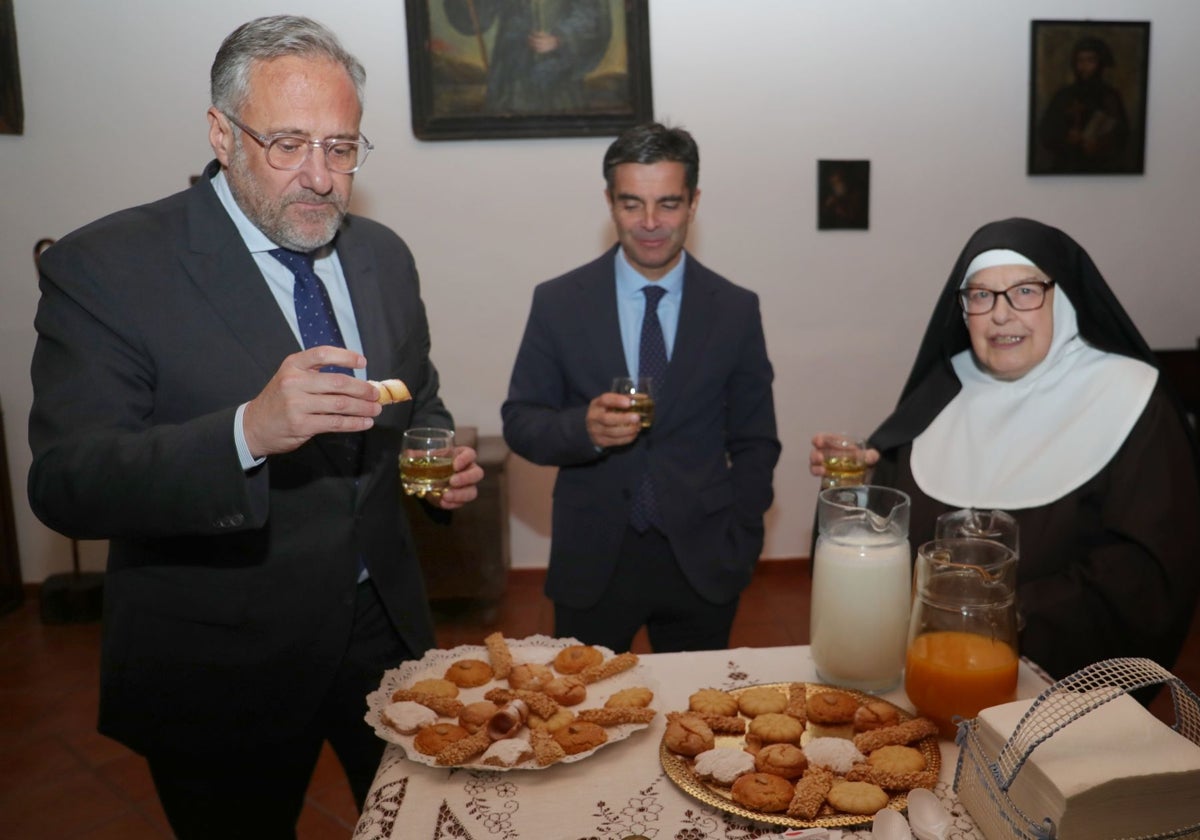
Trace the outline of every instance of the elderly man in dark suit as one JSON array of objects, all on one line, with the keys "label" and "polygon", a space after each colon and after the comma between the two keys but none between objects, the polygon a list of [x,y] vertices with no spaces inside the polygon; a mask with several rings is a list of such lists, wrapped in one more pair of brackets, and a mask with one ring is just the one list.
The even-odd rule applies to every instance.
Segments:
[{"label": "elderly man in dark suit", "polygon": [[[363,69],[328,30],[308,19],[283,16],[250,21],[226,38],[213,63],[209,137],[216,159],[193,188],[155,203],[113,214],[61,239],[43,255],[32,381],[30,503],[45,524],[79,538],[108,538],[99,729],[145,755],[168,818],[179,838],[291,837],[322,742],[332,743],[361,808],[383,747],[364,720],[365,699],[385,670],[432,647],[434,636],[408,526],[400,509],[397,463],[401,434],[409,425],[452,427],[429,355],[430,339],[412,254],[399,236],[374,221],[346,214],[354,176],[372,146],[360,133]],[[435,504],[448,511],[474,499],[482,472],[471,449],[457,450],[451,487]],[[381,407],[373,380],[402,379],[413,399]]]},{"label": "elderly man in dark suit", "polygon": [[[607,198],[619,244],[595,261],[537,287],[502,412],[504,435],[511,449],[535,463],[560,467],[554,491],[552,543],[546,591],[555,604],[555,634],[626,651],[643,624],[656,652],[725,648],[741,593],[749,581],[763,545],[763,515],[772,502],[772,474],[779,455],[772,391],[773,370],[767,356],[757,295],[711,272],[683,249],[698,203],[699,152],[690,133],[649,123],[627,131],[611,145],[604,159]],[[628,395],[611,392],[614,376],[653,377],[656,407],[652,427],[643,430]]]}]

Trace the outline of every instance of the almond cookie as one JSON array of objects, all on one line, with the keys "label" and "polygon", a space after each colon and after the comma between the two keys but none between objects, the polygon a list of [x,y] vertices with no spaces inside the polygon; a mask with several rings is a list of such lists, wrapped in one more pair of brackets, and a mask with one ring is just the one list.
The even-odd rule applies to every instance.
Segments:
[{"label": "almond cookie", "polygon": [[859,702],[852,696],[844,692],[835,690],[830,690],[815,694],[807,699],[806,710],[808,719],[817,724],[825,726],[835,726],[851,723],[859,706]]},{"label": "almond cookie", "polygon": [[638,686],[619,690],[607,699],[604,704],[606,708],[621,708],[625,707],[642,708],[649,706],[655,696],[649,688]]},{"label": "almond cookie", "polygon": [[566,676],[553,679],[545,684],[543,692],[561,705],[566,706],[577,705],[585,700],[587,695],[587,689],[584,683],[579,678],[572,676]]},{"label": "almond cookie", "polygon": [[768,813],[786,811],[794,796],[794,788],[791,782],[778,776],[765,773],[756,772],[743,775],[734,782],[731,789],[732,798],[737,802],[749,808]]},{"label": "almond cookie", "polygon": [[854,738],[854,744],[862,752],[868,754],[883,746],[894,744],[908,744],[938,733],[937,725],[927,718],[918,717],[893,726],[885,727],[858,734]]},{"label": "almond cookie", "polygon": [[481,730],[449,744],[436,754],[435,759],[436,763],[441,766],[456,766],[466,764],[474,758],[484,752],[493,741],[486,731]]},{"label": "almond cookie", "polygon": [[810,766],[801,779],[796,783],[794,795],[787,809],[789,816],[810,820],[814,818],[821,809],[834,781],[834,774],[822,768]]},{"label": "almond cookie", "polygon": [[604,660],[604,654],[598,649],[589,645],[574,645],[563,649],[554,657],[553,666],[560,674],[576,675],[588,667],[601,665]]},{"label": "almond cookie", "polygon": [[603,728],[596,724],[577,720],[554,733],[553,738],[563,749],[568,756],[594,749],[607,741],[607,734]]},{"label": "almond cookie", "polygon": [[419,729],[414,739],[414,747],[420,752],[426,755],[435,756],[452,744],[467,737],[470,733],[464,728],[456,724],[446,723],[436,723]]},{"label": "almond cookie", "polygon": [[464,704],[455,698],[442,696],[405,689],[398,689],[392,694],[392,702],[413,701],[432,709],[439,715],[450,717],[456,717],[461,711]]},{"label": "almond cookie", "polygon": [[448,668],[444,678],[461,688],[467,688],[481,686],[493,679],[493,669],[488,663],[477,659],[463,659],[455,662]]},{"label": "almond cookie", "polygon": [[781,713],[785,711],[788,700],[786,695],[778,689],[761,686],[745,689],[737,697],[738,708],[741,713],[751,717],[769,713]]},{"label": "almond cookie", "polygon": [[597,665],[589,665],[577,674],[585,683],[590,684],[616,675],[634,667],[639,661],[637,655],[630,652],[626,652],[617,655]]},{"label": "almond cookie", "polygon": [[722,785],[731,785],[738,777],[755,771],[755,759],[744,751],[735,747],[719,747],[701,753],[695,757],[693,768],[696,776],[704,780],[710,780]]},{"label": "almond cookie", "polygon": [[408,688],[412,691],[425,694],[448,698],[457,698],[459,691],[458,686],[446,679],[430,678],[418,681]]},{"label": "almond cookie", "polygon": [[749,735],[757,739],[763,745],[774,743],[791,743],[798,744],[804,731],[804,726],[792,717],[779,713],[768,713],[755,717],[749,724]]},{"label": "almond cookie", "polygon": [[738,700],[732,695],[719,689],[705,688],[697,691],[689,697],[689,711],[722,716],[734,716],[738,714]]},{"label": "almond cookie", "polygon": [[522,663],[513,665],[508,677],[509,684],[515,689],[541,691],[548,682],[555,678],[554,672],[547,666],[534,663]]},{"label": "almond cookie", "polygon": [[655,710],[649,708],[620,707],[616,708],[597,708],[580,710],[577,716],[577,720],[590,722],[605,726],[614,726],[624,724],[632,724],[649,723],[656,715]]},{"label": "almond cookie", "polygon": [[836,809],[846,813],[860,815],[872,815],[888,805],[890,798],[886,792],[877,785],[866,782],[843,781],[833,785],[826,797],[829,803]]},{"label": "almond cookie", "polygon": [[668,716],[668,722],[663,740],[669,750],[681,755],[693,756],[715,747],[715,739],[712,729],[700,718],[691,714],[673,714]]},{"label": "almond cookie", "polygon": [[794,780],[801,777],[808,765],[807,758],[801,748],[793,744],[787,743],[773,743],[765,746],[756,753],[754,764],[757,771],[779,776],[789,780]]},{"label": "almond cookie", "polygon": [[863,704],[855,711],[853,719],[854,728],[856,732],[863,732],[895,725],[899,722],[897,709],[889,703],[875,700]]}]

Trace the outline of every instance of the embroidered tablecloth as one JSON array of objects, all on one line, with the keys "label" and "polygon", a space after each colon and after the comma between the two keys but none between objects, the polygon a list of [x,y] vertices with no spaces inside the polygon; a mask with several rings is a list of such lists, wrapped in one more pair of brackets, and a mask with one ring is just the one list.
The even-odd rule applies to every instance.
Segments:
[{"label": "embroidered tablecloth", "polygon": [[[800,831],[742,819],[706,805],[680,790],[664,771],[659,761],[659,746],[666,722],[663,711],[686,709],[689,695],[703,686],[731,690],[760,683],[818,681],[808,646],[642,655],[641,662],[653,676],[659,692],[652,706],[661,712],[650,727],[578,763],[554,765],[545,769],[496,772],[434,768],[405,760],[401,747],[387,746],[353,840],[620,840],[632,835],[659,840],[745,840],[762,837],[799,837]],[[955,817],[949,840],[983,840],[952,791],[958,749],[952,741],[941,741],[941,777],[934,792]],[[1035,697],[1048,682],[1025,661],[1019,671],[1018,697]],[[901,689],[883,696],[903,709],[913,709]],[[871,837],[869,824],[862,829],[841,832],[842,840]]]}]

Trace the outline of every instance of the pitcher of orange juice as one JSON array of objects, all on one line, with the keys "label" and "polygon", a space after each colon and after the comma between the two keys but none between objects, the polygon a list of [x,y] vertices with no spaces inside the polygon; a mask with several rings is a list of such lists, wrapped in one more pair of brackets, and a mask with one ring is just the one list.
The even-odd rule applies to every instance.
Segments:
[{"label": "pitcher of orange juice", "polygon": [[1016,587],[1017,557],[1014,551],[996,540],[971,538],[938,539],[921,545],[917,554],[906,657],[905,690],[919,714],[937,722],[943,737],[954,738],[958,720],[974,718],[981,709],[1015,699],[1018,669]]}]

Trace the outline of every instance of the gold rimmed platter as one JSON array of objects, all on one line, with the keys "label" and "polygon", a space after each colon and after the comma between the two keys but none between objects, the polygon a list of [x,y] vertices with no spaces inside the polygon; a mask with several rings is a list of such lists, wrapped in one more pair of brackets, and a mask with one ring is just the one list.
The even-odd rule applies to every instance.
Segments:
[{"label": "gold rimmed platter", "polygon": [[[874,816],[824,811],[812,820],[805,820],[782,813],[769,813],[750,809],[734,801],[729,787],[699,778],[693,770],[693,759],[670,752],[664,741],[660,743],[660,761],[667,775],[677,787],[689,795],[710,806],[735,816],[773,825],[800,828],[822,827],[829,828],[847,828],[869,824]],[[914,718],[911,713],[881,698],[851,689],[816,683],[765,683],[729,690],[729,694],[737,697],[749,689],[765,687],[779,690],[790,698],[794,686],[803,685],[807,698],[825,691],[836,690],[852,696],[862,704],[869,702],[883,702],[895,709],[900,723]],[[941,769],[941,756],[936,736],[929,736],[909,745],[923,753],[927,769],[936,775]],[[806,726],[801,746],[816,736],[852,736],[852,726],[836,728],[821,727],[810,722]],[[746,748],[745,736],[716,734],[715,747]],[[907,808],[908,791],[892,792],[887,807],[902,812]],[[750,718],[741,715],[749,723]]]}]

